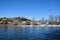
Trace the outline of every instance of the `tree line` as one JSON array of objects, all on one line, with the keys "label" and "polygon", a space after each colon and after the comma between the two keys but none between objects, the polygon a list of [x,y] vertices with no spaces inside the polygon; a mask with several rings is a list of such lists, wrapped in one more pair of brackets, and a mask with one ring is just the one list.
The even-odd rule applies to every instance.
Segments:
[{"label": "tree line", "polygon": [[56,15],[56,16],[51,15],[47,18],[49,19],[45,19],[43,18],[40,20],[41,24],[46,24],[55,25],[59,25],[60,23],[60,15]]}]

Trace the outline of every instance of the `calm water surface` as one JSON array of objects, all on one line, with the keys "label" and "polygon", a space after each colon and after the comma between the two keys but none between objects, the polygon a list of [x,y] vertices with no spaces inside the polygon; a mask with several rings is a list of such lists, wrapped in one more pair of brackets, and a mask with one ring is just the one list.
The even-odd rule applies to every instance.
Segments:
[{"label": "calm water surface", "polygon": [[60,27],[20,27],[16,26],[10,27],[4,26],[0,26],[0,40],[60,40]]}]

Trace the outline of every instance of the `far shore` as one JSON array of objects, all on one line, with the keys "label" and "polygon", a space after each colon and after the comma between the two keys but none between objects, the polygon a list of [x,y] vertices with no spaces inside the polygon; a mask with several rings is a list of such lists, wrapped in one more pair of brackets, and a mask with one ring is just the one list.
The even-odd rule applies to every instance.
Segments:
[{"label": "far shore", "polygon": [[60,27],[60,25],[0,25],[1,26],[14,26],[25,27],[39,27],[37,26],[44,27]]}]

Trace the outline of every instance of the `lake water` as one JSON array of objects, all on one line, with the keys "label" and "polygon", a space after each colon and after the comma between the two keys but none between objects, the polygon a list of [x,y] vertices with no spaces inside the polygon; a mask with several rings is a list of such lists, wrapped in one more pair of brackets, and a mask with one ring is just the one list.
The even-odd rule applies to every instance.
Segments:
[{"label": "lake water", "polygon": [[37,27],[21,27],[15,26],[11,27],[10,25],[10,27],[4,26],[0,26],[0,40],[60,40],[60,27],[39,27],[41,26]]}]

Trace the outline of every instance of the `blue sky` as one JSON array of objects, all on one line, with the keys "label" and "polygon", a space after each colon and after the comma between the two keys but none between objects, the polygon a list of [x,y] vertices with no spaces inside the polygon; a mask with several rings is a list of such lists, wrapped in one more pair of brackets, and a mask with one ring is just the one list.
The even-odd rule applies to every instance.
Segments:
[{"label": "blue sky", "polygon": [[42,17],[47,18],[48,18],[49,15],[60,15],[60,0],[0,0],[0,17],[13,17],[17,16],[15,17],[21,16],[31,19],[33,18],[37,19],[41,19]]}]

